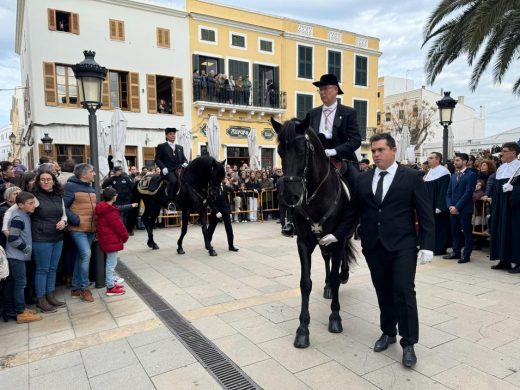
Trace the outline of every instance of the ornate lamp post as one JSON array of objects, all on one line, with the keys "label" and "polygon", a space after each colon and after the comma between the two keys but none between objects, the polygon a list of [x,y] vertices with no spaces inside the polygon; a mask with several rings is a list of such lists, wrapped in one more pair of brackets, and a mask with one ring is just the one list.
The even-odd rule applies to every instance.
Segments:
[{"label": "ornate lamp post", "polygon": [[[99,157],[96,110],[102,106],[102,85],[106,77],[107,69],[101,66],[94,60],[95,52],[86,50],[83,52],[85,59],[81,62],[71,67],[78,82],[80,102],[83,108],[87,109],[89,113],[89,133],[91,157],[95,173],[94,180],[95,193],[98,203],[100,200],[100,194],[101,190],[99,178]],[[92,253],[92,257],[95,262],[96,267],[95,276],[95,282],[96,288],[100,288],[105,285],[104,281],[105,277],[104,256],[98,244],[93,246]]]},{"label": "ornate lamp post", "polygon": [[451,92],[444,92],[444,97],[440,100],[436,102],[438,107],[439,111],[440,124],[444,127],[443,136],[443,157],[444,161],[448,161],[448,127],[452,124],[453,114],[454,109],[457,103],[458,102],[449,96]]},{"label": "ornate lamp post", "polygon": [[49,137],[48,133],[44,133],[44,138],[43,136],[40,140],[44,146],[44,150],[47,156],[49,156],[51,152],[52,148],[52,144],[53,140],[51,137]]},{"label": "ornate lamp post", "polygon": [[83,108],[87,109],[89,113],[89,135],[91,150],[91,157],[93,164],[95,173],[94,180],[94,184],[97,200],[100,201],[100,193],[98,143],[96,110],[102,106],[102,86],[106,76],[107,69],[101,66],[94,60],[95,52],[86,50],[83,52],[85,59],[81,62],[71,67],[78,82],[80,102]]}]

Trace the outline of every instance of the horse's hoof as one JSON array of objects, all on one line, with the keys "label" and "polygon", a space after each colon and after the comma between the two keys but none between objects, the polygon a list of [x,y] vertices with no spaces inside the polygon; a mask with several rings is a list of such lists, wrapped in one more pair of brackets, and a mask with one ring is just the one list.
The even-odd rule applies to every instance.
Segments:
[{"label": "horse's hoof", "polygon": [[154,241],[148,241],[147,244],[148,247],[155,250],[160,248],[158,246]]},{"label": "horse's hoof", "polygon": [[341,276],[341,284],[346,284],[349,280],[349,274],[348,272],[345,276]]},{"label": "horse's hoof", "polygon": [[212,248],[212,249],[209,250],[209,255],[212,256],[216,256],[218,255],[216,251]]},{"label": "horse's hoof", "polygon": [[340,319],[336,319],[334,320],[329,320],[329,322],[328,331],[331,333],[342,333],[343,329],[342,324]]},{"label": "horse's hoof", "polygon": [[158,250],[159,248],[159,246],[155,243],[153,243],[152,249],[154,250]]},{"label": "horse's hoof", "polygon": [[332,299],[332,291],[331,287],[325,286],[323,295],[325,299]]},{"label": "horse's hoof", "polygon": [[185,254],[185,252],[182,248],[178,248],[177,251],[177,253],[181,255]]},{"label": "horse's hoof", "polygon": [[309,334],[297,334],[295,337],[294,343],[294,347],[299,348],[306,348],[310,346]]}]

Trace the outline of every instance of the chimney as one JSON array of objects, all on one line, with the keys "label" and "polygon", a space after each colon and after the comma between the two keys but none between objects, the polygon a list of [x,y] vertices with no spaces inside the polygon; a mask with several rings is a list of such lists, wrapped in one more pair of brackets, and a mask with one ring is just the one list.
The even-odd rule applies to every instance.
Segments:
[{"label": "chimney", "polygon": [[464,104],[464,96],[458,96],[458,101],[460,104]]}]

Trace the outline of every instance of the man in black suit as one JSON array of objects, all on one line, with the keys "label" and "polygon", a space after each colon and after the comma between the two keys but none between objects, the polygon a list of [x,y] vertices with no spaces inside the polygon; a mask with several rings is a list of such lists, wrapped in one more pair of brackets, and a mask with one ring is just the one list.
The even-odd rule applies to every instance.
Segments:
[{"label": "man in black suit", "polygon": [[[374,351],[379,353],[396,341],[397,325],[401,338],[400,343],[403,349],[403,365],[411,368],[417,361],[413,346],[418,342],[419,326],[414,283],[417,260],[421,263],[429,262],[433,259],[434,239],[434,218],[426,188],[419,172],[395,163],[396,146],[395,141],[388,132],[372,136],[370,141],[373,158],[376,168],[361,173],[355,186],[354,205],[360,215],[360,235],[363,253],[367,261],[378,299],[380,311],[380,325],[383,335],[375,342]],[[416,215],[419,221],[419,236],[416,232],[415,222]],[[421,248],[418,253],[417,246]]]},{"label": "man in black suit", "polygon": [[[320,106],[311,110],[307,115],[305,119],[318,135],[326,154],[340,171],[342,175],[347,181],[352,191],[359,172],[359,166],[355,151],[361,146],[361,136],[358,125],[356,112],[353,108],[337,103],[337,95],[343,94],[336,76],[332,74],[325,74],[321,76],[320,80],[312,83],[319,89],[320,98],[323,104]],[[288,236],[294,235],[294,228],[289,217],[288,222],[282,229],[282,234]]]},{"label": "man in black suit", "polygon": [[156,165],[160,167],[163,177],[169,182],[168,193],[170,201],[174,202],[177,189],[178,175],[177,170],[182,167],[187,167],[188,162],[183,152],[182,146],[175,144],[177,128],[166,128],[165,130],[166,142],[158,145],[156,148],[155,161]]},{"label": "man in black suit", "polygon": [[[446,202],[450,215],[453,246],[453,252],[449,255],[443,256],[444,259],[458,259],[458,263],[465,263],[469,262],[473,247],[472,224],[473,202],[473,193],[475,190],[477,180],[477,176],[467,165],[470,157],[465,153],[456,153],[454,164],[456,170],[451,177],[446,196]],[[462,234],[464,238],[464,251],[461,258],[462,240]]]}]

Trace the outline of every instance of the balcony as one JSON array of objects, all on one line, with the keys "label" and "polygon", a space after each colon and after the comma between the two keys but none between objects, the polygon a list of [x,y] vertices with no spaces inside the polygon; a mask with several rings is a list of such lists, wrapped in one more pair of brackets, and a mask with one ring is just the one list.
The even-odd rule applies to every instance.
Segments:
[{"label": "balcony", "polygon": [[227,85],[211,84],[204,86],[199,83],[193,83],[193,103],[194,107],[198,108],[198,115],[201,116],[206,109],[213,109],[218,111],[218,116],[222,116],[227,113],[228,117],[232,117],[238,113],[246,113],[249,119],[256,117],[259,119],[266,115],[282,115],[286,110],[286,93],[275,89],[268,89],[255,87],[238,89],[237,87],[232,89]]}]

